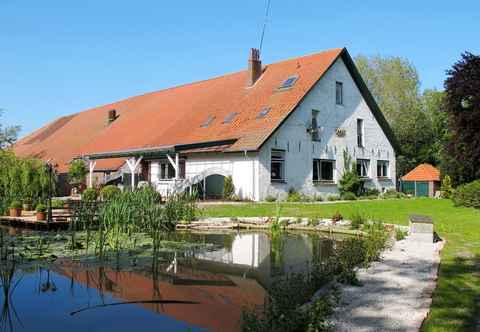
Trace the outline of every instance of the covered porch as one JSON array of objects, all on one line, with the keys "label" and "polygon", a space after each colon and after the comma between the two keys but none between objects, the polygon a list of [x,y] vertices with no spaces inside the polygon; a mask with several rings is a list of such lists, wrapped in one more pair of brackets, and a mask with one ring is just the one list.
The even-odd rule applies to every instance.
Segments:
[{"label": "covered porch", "polygon": [[224,177],[231,176],[231,171],[215,167],[210,167],[194,173],[187,171],[188,157],[197,150],[211,149],[220,146],[224,147],[226,143],[231,144],[232,140],[227,141],[211,142],[197,144],[179,145],[137,149],[90,154],[82,157],[87,163],[89,172],[87,183],[88,188],[94,186],[94,175],[98,161],[108,159],[124,159],[125,163],[120,169],[105,176],[105,184],[121,184],[122,190],[134,190],[140,186],[150,185],[165,198],[175,194],[185,192],[197,194],[201,200],[218,196],[222,194]]}]

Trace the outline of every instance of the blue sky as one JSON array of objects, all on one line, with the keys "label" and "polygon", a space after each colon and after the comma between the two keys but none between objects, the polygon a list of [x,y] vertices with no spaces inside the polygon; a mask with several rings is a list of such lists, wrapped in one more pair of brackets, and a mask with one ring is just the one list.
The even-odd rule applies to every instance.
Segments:
[{"label": "blue sky", "polygon": [[[22,125],[22,136],[58,117],[131,96],[240,70],[246,66],[249,47],[258,47],[265,9],[265,0],[220,1],[208,0],[144,1],[100,0],[64,1],[49,0],[41,1],[0,0],[0,108],[6,110],[1,123]],[[266,63],[311,53],[330,48],[346,46],[352,55],[365,54],[395,55],[409,59],[418,68],[423,88],[442,88],[445,72],[465,50],[480,54],[479,25],[480,1],[469,0],[459,1],[406,0],[400,1],[364,1],[272,0],[271,10],[261,59]]]}]

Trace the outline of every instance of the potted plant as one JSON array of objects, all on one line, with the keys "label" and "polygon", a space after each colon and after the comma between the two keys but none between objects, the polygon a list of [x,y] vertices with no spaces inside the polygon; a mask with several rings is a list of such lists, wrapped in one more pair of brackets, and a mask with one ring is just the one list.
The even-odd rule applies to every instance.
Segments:
[{"label": "potted plant", "polygon": [[32,199],[30,198],[25,198],[23,201],[23,210],[26,211],[32,211],[33,207],[32,209]]},{"label": "potted plant", "polygon": [[36,217],[37,221],[45,221],[46,219],[46,213],[47,207],[43,204],[41,203],[37,205],[36,210]]},{"label": "potted plant", "polygon": [[10,217],[20,217],[22,212],[22,206],[21,202],[17,201],[13,201],[10,205],[10,207],[9,211]]}]

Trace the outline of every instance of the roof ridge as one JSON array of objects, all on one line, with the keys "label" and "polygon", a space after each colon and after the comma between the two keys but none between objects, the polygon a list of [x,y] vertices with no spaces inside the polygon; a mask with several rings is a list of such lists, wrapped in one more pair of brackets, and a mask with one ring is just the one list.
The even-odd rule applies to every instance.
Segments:
[{"label": "roof ridge", "polygon": [[[196,81],[181,84],[165,88],[158,90],[147,92],[137,95],[126,97],[117,101],[86,109],[86,110],[74,113],[75,114],[89,111],[93,111],[98,109],[125,102],[133,99],[151,95],[164,92],[186,87],[207,82],[216,80],[246,72],[247,68],[242,70],[236,71],[213,77]],[[339,52],[345,49],[344,47],[340,48],[334,48],[301,56],[286,59],[275,62],[269,63],[262,66],[267,66],[278,65],[298,60],[321,55],[322,54],[335,51]]]}]

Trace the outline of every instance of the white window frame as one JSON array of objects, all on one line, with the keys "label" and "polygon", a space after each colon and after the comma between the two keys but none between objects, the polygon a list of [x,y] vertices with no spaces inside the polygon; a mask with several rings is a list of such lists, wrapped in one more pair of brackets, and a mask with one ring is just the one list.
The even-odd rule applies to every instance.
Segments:
[{"label": "white window frame", "polygon": [[[389,178],[390,176],[390,162],[387,160],[377,160],[377,177],[380,178]],[[383,173],[383,167],[382,164],[386,164],[386,174],[381,174],[379,174],[379,166],[381,166],[382,168],[382,173]]]},{"label": "white window frame", "polygon": [[365,124],[364,119],[360,118],[357,118],[356,124],[357,136],[357,146],[361,148],[364,148],[365,146]]},{"label": "white window frame", "polygon": [[[327,183],[332,184],[336,183],[336,161],[331,159],[313,159],[312,168],[312,181],[315,183]],[[321,164],[323,163],[328,163],[332,164],[332,179],[323,179],[322,174],[322,169]],[[318,179],[314,179],[314,175],[313,168],[317,167],[317,173]]]},{"label": "white window frame", "polygon": [[[286,181],[286,173],[285,150],[272,149],[271,151],[270,166],[270,178],[271,182],[281,183],[285,183]],[[280,168],[280,178],[273,178],[272,175],[272,164],[274,163],[278,163],[281,165]],[[275,156],[273,155],[277,154],[280,156]]]},{"label": "white window frame", "polygon": [[[369,178],[370,176],[371,171],[370,168],[371,163],[369,159],[357,159],[356,162],[357,168],[356,166],[358,176],[362,178]],[[361,166],[361,170],[359,175],[358,171],[358,164],[362,165]],[[366,170],[366,174],[362,174],[364,169]],[[366,163],[366,167],[362,167],[364,163],[365,165]]]},{"label": "white window frame", "polygon": [[343,82],[337,81],[336,80],[335,87],[335,97],[336,105],[344,106],[344,99],[343,86]]},{"label": "white window frame", "polygon": [[168,172],[170,167],[173,168],[173,167],[169,162],[168,160],[162,160],[160,161],[159,162],[159,172],[158,176],[159,180],[165,181],[167,180],[171,180],[175,179],[175,172],[173,172],[173,176],[169,177]]}]

